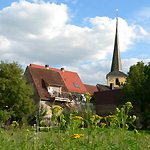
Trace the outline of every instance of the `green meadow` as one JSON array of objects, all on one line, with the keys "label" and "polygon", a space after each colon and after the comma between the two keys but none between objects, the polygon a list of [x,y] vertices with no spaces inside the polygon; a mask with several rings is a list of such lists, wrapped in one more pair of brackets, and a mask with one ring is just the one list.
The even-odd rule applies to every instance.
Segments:
[{"label": "green meadow", "polygon": [[17,129],[13,131],[12,130],[6,131],[1,131],[0,134],[0,149],[3,150],[57,150],[61,150],[65,149],[68,150],[73,149],[77,150],[81,149],[85,150],[89,149],[90,150],[145,150],[150,149],[150,136],[149,132],[145,132],[143,131],[139,132],[131,131],[123,131],[118,129],[104,128],[105,129],[100,128],[90,129],[89,128],[79,129],[73,130],[75,131],[70,130],[62,131],[64,130],[55,129],[51,128],[50,131],[45,130],[38,132],[36,130],[24,129]]},{"label": "green meadow", "polygon": [[137,130],[134,124],[136,117],[135,115],[131,116],[128,114],[133,107],[131,103],[127,102],[122,108],[116,108],[115,114],[103,117],[96,115],[91,114],[90,111],[87,111],[83,118],[78,112],[74,112],[68,115],[63,114],[63,109],[59,106],[52,109],[53,113],[53,124],[49,125],[44,121],[40,121],[39,126],[35,127],[27,126],[21,126],[14,120],[8,130],[4,130],[0,129],[0,150],[88,150],[86,149],[93,150],[146,150],[150,149],[150,131]]}]

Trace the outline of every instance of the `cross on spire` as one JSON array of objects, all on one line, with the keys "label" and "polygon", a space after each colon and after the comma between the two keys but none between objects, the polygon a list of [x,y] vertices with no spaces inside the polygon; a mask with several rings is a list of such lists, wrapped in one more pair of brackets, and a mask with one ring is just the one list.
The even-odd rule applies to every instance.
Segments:
[{"label": "cross on spire", "polygon": [[118,9],[116,9],[116,14],[118,19]]}]

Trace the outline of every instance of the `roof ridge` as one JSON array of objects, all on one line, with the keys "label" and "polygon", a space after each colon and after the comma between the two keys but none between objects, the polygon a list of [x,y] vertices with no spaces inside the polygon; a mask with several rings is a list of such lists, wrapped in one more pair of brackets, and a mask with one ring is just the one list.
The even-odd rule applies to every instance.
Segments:
[{"label": "roof ridge", "polygon": [[[48,70],[45,66],[34,64],[30,64],[29,66],[37,68],[46,69]],[[59,70],[57,71],[61,71],[61,69],[49,67],[49,71],[50,70],[56,71],[54,70],[53,69]],[[77,75],[77,72],[65,70],[65,72],[67,72],[76,73]]]}]

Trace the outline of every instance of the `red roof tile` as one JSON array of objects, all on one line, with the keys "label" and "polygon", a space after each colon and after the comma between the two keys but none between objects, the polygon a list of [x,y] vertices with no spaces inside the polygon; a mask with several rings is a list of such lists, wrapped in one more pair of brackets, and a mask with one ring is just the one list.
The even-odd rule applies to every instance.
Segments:
[{"label": "red roof tile", "polygon": [[95,91],[96,93],[98,91],[97,87],[92,85],[84,84],[85,88],[86,88],[90,95],[93,95]]},{"label": "red roof tile", "polygon": [[[59,72],[68,90],[72,92],[84,93],[88,92],[87,91],[85,87],[80,78],[76,72],[66,71],[67,70],[61,71],[61,69],[57,69],[49,67],[50,70],[53,70]],[[33,67],[41,68],[45,69],[47,67],[38,65],[32,64],[29,65]],[[75,87],[74,83],[77,83],[79,87],[80,88]]]}]

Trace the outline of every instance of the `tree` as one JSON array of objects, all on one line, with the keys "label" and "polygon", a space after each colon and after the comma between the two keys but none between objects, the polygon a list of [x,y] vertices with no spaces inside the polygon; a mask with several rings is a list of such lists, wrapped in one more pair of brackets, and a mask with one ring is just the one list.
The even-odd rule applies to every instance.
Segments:
[{"label": "tree", "polygon": [[30,85],[26,84],[26,80],[24,76],[24,72],[21,66],[17,62],[9,63],[7,62],[9,61],[1,61],[0,68],[0,110],[9,112],[10,115],[11,113],[13,117],[20,119],[33,112],[35,107],[34,102],[30,97],[33,93],[32,89]]},{"label": "tree", "polygon": [[135,65],[131,66],[127,77],[126,82],[123,86],[124,100],[122,101],[123,103],[128,101],[132,102],[135,109],[134,110],[139,113],[142,117],[143,123],[143,127],[146,127],[148,119],[150,119],[150,63],[147,64],[149,65],[144,65],[144,63],[143,62],[139,62]]}]

